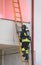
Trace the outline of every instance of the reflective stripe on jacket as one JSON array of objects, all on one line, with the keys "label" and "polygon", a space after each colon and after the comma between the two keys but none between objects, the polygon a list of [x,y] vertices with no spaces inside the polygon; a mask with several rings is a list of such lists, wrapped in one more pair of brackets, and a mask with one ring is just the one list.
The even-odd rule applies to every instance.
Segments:
[{"label": "reflective stripe on jacket", "polygon": [[27,37],[26,39],[22,39],[22,42],[31,42]]}]

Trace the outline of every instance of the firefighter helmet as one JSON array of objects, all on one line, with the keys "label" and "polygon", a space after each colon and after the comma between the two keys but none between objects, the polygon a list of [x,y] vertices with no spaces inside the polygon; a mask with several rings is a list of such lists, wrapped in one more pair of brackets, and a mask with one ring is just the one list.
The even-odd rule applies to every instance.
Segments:
[{"label": "firefighter helmet", "polygon": [[22,30],[25,30],[26,29],[26,25],[22,25]]}]

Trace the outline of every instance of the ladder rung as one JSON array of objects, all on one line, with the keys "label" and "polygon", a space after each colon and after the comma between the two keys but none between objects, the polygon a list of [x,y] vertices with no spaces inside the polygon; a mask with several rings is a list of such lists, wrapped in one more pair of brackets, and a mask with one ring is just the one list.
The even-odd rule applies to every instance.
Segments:
[{"label": "ladder rung", "polygon": [[21,12],[17,12],[15,13],[19,13]]},{"label": "ladder rung", "polygon": [[16,7],[14,8],[18,8],[18,9],[20,8]]},{"label": "ladder rung", "polygon": [[26,61],[21,61],[24,62],[28,62]]},{"label": "ladder rung", "polygon": [[17,2],[12,2],[15,3],[19,3]]},{"label": "ladder rung", "polygon": [[20,17],[15,17],[18,18],[22,18]]}]

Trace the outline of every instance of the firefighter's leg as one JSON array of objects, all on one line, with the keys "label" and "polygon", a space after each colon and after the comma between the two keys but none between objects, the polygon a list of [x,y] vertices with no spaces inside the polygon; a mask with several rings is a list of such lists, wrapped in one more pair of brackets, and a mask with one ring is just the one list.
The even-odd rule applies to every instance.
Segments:
[{"label": "firefighter's leg", "polygon": [[25,60],[28,60],[29,58],[29,52],[30,51],[26,50],[26,55]]},{"label": "firefighter's leg", "polygon": [[27,47],[25,46],[27,46],[25,42],[23,43],[24,45],[22,46],[26,49],[25,50],[23,53],[23,57],[26,57],[26,53]]},{"label": "firefighter's leg", "polygon": [[29,46],[28,48],[29,44],[30,43],[25,43],[25,47],[26,53],[25,60],[28,60],[29,58]]},{"label": "firefighter's leg", "polygon": [[29,43],[26,43],[26,51],[28,49],[29,51]]},{"label": "firefighter's leg", "polygon": [[22,46],[20,47],[24,48],[24,42],[22,42]]},{"label": "firefighter's leg", "polygon": [[22,48],[22,51],[23,55],[21,56],[25,57],[25,48]]},{"label": "firefighter's leg", "polygon": [[25,60],[29,60],[29,54],[26,54]]},{"label": "firefighter's leg", "polygon": [[25,43],[22,43],[22,51],[23,55],[21,56],[25,57],[25,53],[26,55],[25,51],[26,53],[25,48]]}]

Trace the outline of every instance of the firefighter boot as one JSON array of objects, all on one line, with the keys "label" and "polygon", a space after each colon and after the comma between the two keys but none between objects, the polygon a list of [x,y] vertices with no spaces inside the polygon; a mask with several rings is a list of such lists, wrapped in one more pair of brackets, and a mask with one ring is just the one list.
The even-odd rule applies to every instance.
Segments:
[{"label": "firefighter boot", "polygon": [[26,52],[25,60],[28,60],[29,56],[29,53],[27,49]]},{"label": "firefighter boot", "polygon": [[25,60],[28,60],[29,58],[28,53],[25,58]]},{"label": "firefighter boot", "polygon": [[26,52],[24,51],[22,56],[25,57],[26,56]]}]

